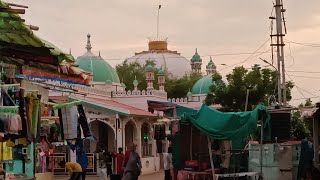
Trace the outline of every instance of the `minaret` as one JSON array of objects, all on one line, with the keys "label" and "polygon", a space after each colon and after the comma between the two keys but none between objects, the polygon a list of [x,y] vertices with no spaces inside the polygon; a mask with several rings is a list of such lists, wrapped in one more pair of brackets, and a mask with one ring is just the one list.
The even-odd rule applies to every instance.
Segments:
[{"label": "minaret", "polygon": [[200,56],[197,51],[197,47],[195,53],[191,59],[191,63],[189,64],[191,64],[192,72],[196,72],[201,73],[201,70],[202,60]]},{"label": "minaret", "polygon": [[152,90],[154,89],[153,85],[154,77],[154,72],[155,68],[151,65],[147,65],[146,68],[146,76],[147,86],[147,90]]},{"label": "minaret", "polygon": [[134,91],[138,91],[138,86],[139,82],[137,80],[135,75],[135,80],[133,82],[134,87]]},{"label": "minaret", "polygon": [[91,36],[89,33],[87,36],[87,43],[86,48],[88,52],[91,52],[92,46],[91,45],[91,41],[90,40]]},{"label": "minaret", "polygon": [[206,68],[207,75],[208,75],[212,74],[216,72],[216,67],[212,60],[212,58],[210,55],[210,60],[207,65]]},{"label": "minaret", "polygon": [[165,83],[165,72],[162,67],[161,67],[158,72],[157,74],[158,78],[158,83],[160,92],[161,91],[165,91],[164,87]]}]

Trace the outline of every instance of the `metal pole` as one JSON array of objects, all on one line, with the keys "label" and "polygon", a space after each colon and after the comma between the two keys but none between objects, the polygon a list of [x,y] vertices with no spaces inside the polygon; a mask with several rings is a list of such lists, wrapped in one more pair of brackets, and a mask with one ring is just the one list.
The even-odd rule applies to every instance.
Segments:
[{"label": "metal pole", "polygon": [[211,142],[209,137],[207,137],[208,144],[208,148],[210,160],[212,174],[213,180],[215,180],[215,175],[214,166],[213,159],[212,155]]},{"label": "metal pole", "polygon": [[248,102],[249,94],[249,89],[247,89],[246,100],[245,107],[245,111],[247,111]]},{"label": "metal pole", "polygon": [[159,16],[160,8],[160,4],[158,8],[157,22],[157,39],[158,41],[159,29]]},{"label": "metal pole", "polygon": [[264,123],[263,125],[263,120],[261,120],[261,131],[260,135],[261,133],[260,142],[260,178],[258,179],[262,180],[263,178],[263,127]]},{"label": "metal pole", "polygon": [[[277,36],[277,53],[278,71],[279,75],[278,76],[280,84],[278,84],[278,92],[280,88],[280,94],[277,94],[280,96],[281,94],[281,102],[284,107],[286,107],[287,102],[286,99],[286,88],[285,73],[284,54],[283,45],[284,47],[283,38],[282,21],[281,15],[282,11],[282,7],[281,0],[276,0],[275,8],[276,16]],[[282,75],[282,79],[281,77]]]}]

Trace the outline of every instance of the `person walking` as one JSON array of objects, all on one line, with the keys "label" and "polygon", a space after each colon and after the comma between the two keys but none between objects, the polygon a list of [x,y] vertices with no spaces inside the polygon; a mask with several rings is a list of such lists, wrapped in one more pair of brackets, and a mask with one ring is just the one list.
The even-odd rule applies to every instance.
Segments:
[{"label": "person walking", "polygon": [[124,159],[123,148],[121,147],[118,148],[118,153],[114,153],[113,156],[116,160],[115,159],[116,165],[116,175],[121,178],[123,174],[123,163]]},{"label": "person walking", "polygon": [[73,162],[69,162],[65,163],[64,161],[60,161],[59,164],[59,166],[63,168],[65,167],[68,172],[71,176],[69,180],[81,180],[82,170],[82,168],[80,164],[78,163]]},{"label": "person walking", "polygon": [[122,180],[137,180],[141,173],[141,160],[139,154],[135,152],[136,150],[136,144],[133,143],[128,146],[128,150],[126,151],[123,163],[124,171],[123,177]]},{"label": "person walking", "polygon": [[170,172],[172,164],[172,148],[170,147],[168,147],[167,153],[163,153],[164,166],[165,174],[165,178],[163,179],[168,180],[172,180],[171,174]]},{"label": "person walking", "polygon": [[310,178],[313,165],[314,151],[312,142],[311,138],[306,138],[301,141],[301,149],[299,163],[298,168],[298,172],[297,179],[300,180],[302,179],[305,180],[309,177]]},{"label": "person walking", "polygon": [[71,150],[76,151],[76,162],[80,164],[82,168],[82,180],[85,180],[86,176],[86,171],[88,164],[88,159],[87,154],[84,149],[83,144],[83,140],[79,138],[75,140],[70,143],[69,144]]}]

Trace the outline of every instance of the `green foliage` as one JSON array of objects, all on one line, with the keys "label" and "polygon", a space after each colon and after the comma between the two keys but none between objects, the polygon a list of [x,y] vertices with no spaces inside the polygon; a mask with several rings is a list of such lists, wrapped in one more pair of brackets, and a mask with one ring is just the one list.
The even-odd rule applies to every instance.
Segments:
[{"label": "green foliage", "polygon": [[[135,78],[136,77],[139,83],[138,88],[138,89],[142,90],[147,88],[145,72],[145,67],[150,64],[154,66],[154,68],[156,64],[152,61],[147,61],[145,65],[144,66],[137,62],[127,63],[129,62],[125,61],[123,63],[116,66],[116,70],[120,79],[126,86],[126,90],[132,90],[134,89],[133,82]],[[186,97],[186,96],[188,92],[192,87],[202,76],[200,73],[190,73],[192,74],[187,74],[180,78],[172,78],[170,75],[166,74],[166,80],[165,89],[168,95],[168,98],[179,98]],[[154,88],[157,89],[158,87],[157,80],[158,80],[156,75],[158,70],[157,68],[155,71],[155,75]]]},{"label": "green foliage", "polygon": [[311,131],[308,122],[312,122],[312,120],[308,119],[303,119],[301,116],[301,115],[300,111],[297,111],[292,114],[291,129],[291,138],[295,140],[300,140],[311,135],[312,129]]},{"label": "green foliage", "polygon": [[167,77],[165,88],[166,92],[167,92],[168,98],[179,98],[186,97],[186,96],[188,92],[199,79],[203,77],[202,76],[200,73],[190,73],[192,74],[187,74],[180,78],[171,78]]},{"label": "green foliage", "polygon": [[309,98],[307,99],[306,100],[304,106],[308,107],[313,105],[312,102],[313,101]]},{"label": "green foliage", "polygon": [[[120,80],[126,85],[126,90],[133,90],[134,88],[133,82],[135,79],[136,78],[139,83],[138,85],[138,89],[146,89],[147,85],[146,80],[146,74],[145,67],[150,64],[151,65],[155,66],[155,65],[154,61],[147,61],[145,65],[141,65],[140,63],[136,62],[128,63],[128,61],[126,59],[124,62],[116,66],[116,70]],[[157,88],[158,88],[157,80],[157,76],[156,76],[158,69],[155,69],[155,76],[154,87]]]},{"label": "green foliage", "polygon": [[[205,100],[206,105],[215,104],[220,104],[224,107],[224,111],[244,111],[246,99],[247,89],[249,89],[249,93],[248,110],[251,110],[256,105],[260,103],[267,104],[270,96],[275,95],[277,91],[276,72],[270,69],[263,69],[258,65],[254,65],[250,71],[242,66],[234,68],[232,72],[226,76],[227,78],[227,84],[223,83],[220,75],[218,74],[213,75],[213,80],[215,83],[211,86],[210,90],[212,94]],[[286,83],[287,87],[287,100],[291,100],[291,91],[294,85],[293,82],[290,81]]]}]

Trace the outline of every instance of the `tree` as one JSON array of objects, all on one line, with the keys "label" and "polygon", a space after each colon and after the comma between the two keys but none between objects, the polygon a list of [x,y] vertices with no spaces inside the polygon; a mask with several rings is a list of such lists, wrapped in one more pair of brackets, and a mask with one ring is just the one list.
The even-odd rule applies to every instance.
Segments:
[{"label": "tree", "polygon": [[291,138],[296,140],[300,140],[311,135],[311,132],[308,126],[307,119],[305,119],[301,117],[301,112],[299,111],[297,111],[292,114],[291,129]]},{"label": "tree", "polygon": [[309,107],[313,105],[312,102],[313,101],[309,98],[307,99],[306,100],[304,106],[307,107]]},{"label": "tree", "polygon": [[187,74],[180,78],[171,78],[167,76],[167,78],[165,87],[166,93],[167,91],[168,98],[181,98],[186,97],[186,96],[188,92],[199,79],[203,77],[202,76],[201,73],[190,73],[192,74]]},{"label": "tree", "polygon": [[[147,86],[145,72],[145,67],[150,64],[151,65],[155,66],[156,64],[152,61],[147,61],[145,65],[141,65],[139,62],[135,62],[129,63],[125,60],[124,62],[116,66],[116,70],[120,79],[126,86],[126,90],[132,90],[134,89],[133,82],[136,76],[136,78],[139,82],[138,89],[143,90],[141,89],[146,89]],[[166,80],[165,89],[169,98],[181,98],[186,97],[186,96],[188,92],[196,82],[197,81],[202,77],[201,73],[190,73],[192,74],[187,74],[180,78],[175,78],[168,74],[166,74]],[[155,68],[155,77],[154,86],[156,90],[158,87],[157,80],[157,76],[156,76],[158,69]]]},{"label": "tree", "polygon": [[[145,72],[145,67],[150,64],[151,65],[155,66],[155,65],[154,61],[147,61],[145,65],[142,65],[138,62],[134,62],[128,63],[128,61],[126,59],[123,63],[119,64],[116,66],[116,70],[120,80],[126,85],[126,90],[133,90],[134,88],[133,82],[135,79],[136,78],[139,83],[138,85],[138,89],[146,89],[147,86]],[[154,87],[156,88],[158,87],[157,80],[156,76],[155,76]],[[157,74],[158,69],[155,69],[155,75]]]},{"label": "tree", "polygon": [[[207,105],[214,104],[221,104],[224,111],[243,111],[245,108],[247,89],[249,89],[249,93],[248,110],[251,110],[256,105],[262,103],[267,104],[270,96],[275,96],[277,99],[276,91],[277,93],[276,73],[274,70],[268,69],[263,69],[258,65],[254,65],[250,71],[242,66],[234,68],[232,72],[226,76],[227,78],[227,83],[223,83],[221,75],[217,74],[213,75],[213,80],[215,83],[210,87],[211,95],[206,97],[208,98],[205,101]],[[293,82],[290,81],[286,83],[287,89],[287,100],[291,100],[291,91],[294,85]]]}]

